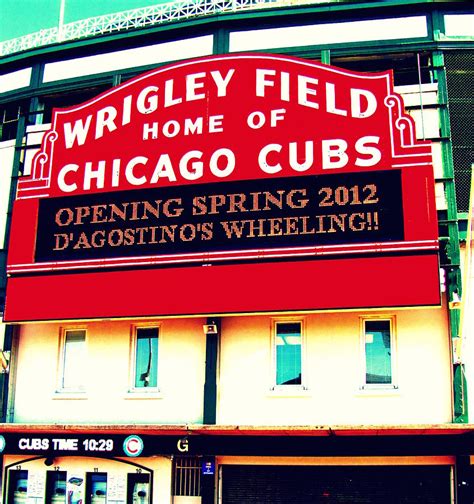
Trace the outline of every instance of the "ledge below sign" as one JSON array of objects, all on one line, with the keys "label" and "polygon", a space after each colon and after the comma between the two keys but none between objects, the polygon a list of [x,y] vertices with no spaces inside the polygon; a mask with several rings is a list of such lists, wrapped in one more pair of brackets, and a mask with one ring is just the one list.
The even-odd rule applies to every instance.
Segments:
[{"label": "ledge below sign", "polygon": [[[7,301],[4,320],[11,323],[26,321],[87,319],[240,313],[329,310],[440,305],[438,253],[419,253],[414,255],[366,257],[276,262],[240,265],[233,264],[186,267],[185,281],[177,281],[177,268],[140,269],[86,273],[10,277],[7,286]],[[71,304],[70,299],[78,300]]]}]

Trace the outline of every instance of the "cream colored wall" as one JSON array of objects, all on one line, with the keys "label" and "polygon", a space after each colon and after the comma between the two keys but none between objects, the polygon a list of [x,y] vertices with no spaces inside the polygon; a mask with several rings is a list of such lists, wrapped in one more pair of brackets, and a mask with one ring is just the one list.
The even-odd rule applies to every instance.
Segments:
[{"label": "cream colored wall", "polygon": [[[360,313],[343,313],[308,315],[304,317],[306,328],[304,358],[306,369],[306,391],[286,396],[271,390],[272,382],[271,318],[266,316],[230,318],[223,320],[220,356],[220,373],[218,423],[227,424],[285,425],[390,424],[442,423],[451,421],[451,367],[446,315],[445,310],[439,308],[401,311],[395,312],[397,325],[395,362],[398,370],[398,390],[373,391],[360,389],[362,369],[359,323]],[[392,311],[383,315],[394,315]]]},{"label": "cream colored wall", "polygon": [[[302,425],[443,423],[451,421],[451,360],[445,308],[394,311],[378,314],[396,317],[396,342],[394,352],[394,371],[398,377],[398,389],[361,390],[363,367],[359,327],[361,313],[334,313],[305,315],[304,370],[307,390],[285,395],[272,389],[272,351],[271,336],[272,316],[240,316],[223,318],[219,360],[218,397],[218,423],[252,425]],[[29,423],[67,422],[74,423],[202,423],[205,362],[205,339],[202,329],[203,319],[177,319],[161,321],[159,375],[161,394],[147,399],[128,393],[130,334],[130,322],[97,322],[81,324],[87,328],[87,374],[86,393],[81,396],[57,394],[57,359],[61,326],[57,324],[32,324],[21,327],[16,383],[14,421]]]},{"label": "cream colored wall", "polygon": [[151,394],[146,399],[143,394],[128,394],[129,384],[131,322],[92,322],[75,325],[64,324],[64,327],[87,327],[87,357],[84,366],[87,373],[85,394],[57,394],[57,377],[59,338],[62,326],[58,324],[34,324],[21,326],[16,376],[14,422],[37,423],[60,422],[69,423],[160,423],[164,424],[202,423],[204,374],[205,370],[205,338],[202,328],[205,319],[161,320],[160,326],[159,361],[159,379],[160,395]]}]

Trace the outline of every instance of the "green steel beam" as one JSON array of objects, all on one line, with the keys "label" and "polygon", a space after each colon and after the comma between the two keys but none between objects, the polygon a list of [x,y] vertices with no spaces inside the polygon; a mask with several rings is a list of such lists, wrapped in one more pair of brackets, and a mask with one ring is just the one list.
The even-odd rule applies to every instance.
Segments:
[{"label": "green steel beam", "polygon": [[213,43],[213,54],[224,54],[229,53],[229,31],[223,28],[219,28],[214,32]]},{"label": "green steel beam", "polygon": [[[444,187],[447,204],[447,217],[442,223],[447,226],[449,240],[445,242],[446,250],[446,255],[448,259],[446,282],[448,301],[451,302],[455,293],[460,297],[462,296],[462,277],[460,267],[460,239],[456,199],[452,145],[451,141],[445,141],[441,143],[442,153]],[[439,51],[433,54],[433,64],[438,84],[438,96],[440,119],[441,137],[450,138],[451,133],[449,111],[449,101],[443,53]],[[468,413],[468,405],[467,384],[463,363],[454,363],[453,368],[453,379],[454,415],[453,422],[458,423],[465,423],[469,422]],[[457,338],[460,334],[460,309],[450,304],[448,306],[451,338]]]},{"label": "green steel beam", "polygon": [[216,424],[217,414],[217,374],[218,352],[220,333],[220,319],[216,318],[207,319],[207,325],[214,326],[217,330],[214,332],[210,331],[206,331],[206,351],[205,374],[204,394],[203,413],[203,424]]},{"label": "green steel beam", "polygon": [[[402,39],[389,41],[361,42],[339,44],[292,47],[285,47],[263,50],[270,53],[289,54],[298,56],[319,58],[322,51],[331,51],[331,57],[370,54],[384,54],[392,52],[409,51],[438,51],[441,47],[458,48],[472,47],[473,43],[466,41],[438,41],[436,34],[445,30],[443,14],[436,10],[432,12],[424,12],[427,16],[430,36],[422,39]],[[37,87],[33,88],[29,87],[5,93],[0,97],[0,103],[5,103],[60,90],[64,92],[68,90],[84,88],[94,84],[98,85],[103,84],[112,86],[117,74],[124,76],[137,73],[137,69],[126,69],[121,70],[48,83],[39,82]],[[193,36],[213,33],[214,37],[213,54],[223,54],[229,52],[229,32],[233,30],[253,28],[247,24],[243,26],[226,23],[225,27],[216,26],[214,31],[193,32]],[[144,72],[167,63],[148,65],[138,68],[138,72]],[[61,56],[62,51],[56,46],[54,56]],[[303,25],[316,20],[306,18],[302,21]],[[84,51],[77,54],[68,54],[68,57],[85,55]],[[120,47],[110,48],[102,47],[102,50],[120,50]],[[141,33],[133,32],[134,36],[140,41]],[[269,18],[270,27],[278,25],[273,21]],[[394,2],[393,4],[403,5],[404,2]],[[46,57],[48,48],[44,48]],[[6,62],[0,58],[0,64]],[[117,38],[122,35],[116,34]],[[42,62],[47,60],[43,57]],[[165,42],[168,38],[161,40]],[[84,43],[80,41],[76,44]]]},{"label": "green steel beam", "polygon": [[328,66],[331,62],[331,52],[328,48],[327,50],[322,50],[321,53],[321,62],[324,64],[328,64]]},{"label": "green steel beam", "polygon": [[157,35],[171,31],[178,31],[183,30],[188,35],[192,32],[195,37],[199,28],[212,30],[213,25],[223,23],[261,21],[264,17],[267,25],[283,17],[300,17],[307,22],[310,16],[317,16],[332,15],[339,18],[343,14],[353,14],[359,16],[361,11],[367,14],[368,19],[380,15],[404,15],[422,12],[428,12],[436,7],[438,9],[442,6],[444,10],[466,12],[472,11],[465,1],[425,0],[380,0],[376,2],[356,2],[350,1],[344,2],[338,1],[312,5],[268,8],[252,10],[241,12],[228,12],[181,21],[168,23],[146,28],[93,37],[41,47],[0,58],[0,64],[13,64],[29,58],[40,58],[44,61],[51,57],[55,60],[63,52],[70,53],[91,46],[105,46],[119,43],[126,44],[129,39],[146,39],[152,37],[156,40]]},{"label": "green steel beam", "polygon": [[[17,183],[20,172],[22,152],[24,148],[23,144],[26,130],[26,118],[24,112],[19,116],[15,142],[15,148],[10,189],[8,206],[6,219],[4,244],[5,250],[8,250],[13,205],[16,195]],[[4,423],[7,419],[8,399],[9,374],[0,374],[0,421]],[[6,326],[3,349],[10,352],[12,344],[13,326]],[[3,283],[0,286],[1,290],[6,290],[6,273],[3,269],[0,281]],[[4,307],[0,307],[2,311]],[[2,266],[6,267],[6,264]]]}]

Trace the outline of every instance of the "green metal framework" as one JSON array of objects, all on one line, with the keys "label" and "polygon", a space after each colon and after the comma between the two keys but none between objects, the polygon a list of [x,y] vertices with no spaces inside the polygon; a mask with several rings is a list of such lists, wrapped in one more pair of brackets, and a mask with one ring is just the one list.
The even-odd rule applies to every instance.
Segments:
[{"label": "green metal framework", "polygon": [[[336,0],[178,0],[158,2],[154,5],[83,19],[64,24],[61,20],[61,14],[58,26],[45,29],[13,39],[0,42],[0,57],[44,46],[115,33],[122,33],[169,23],[181,22],[191,19],[216,15],[235,14],[240,12],[251,13],[262,11],[265,17],[266,11],[291,7],[317,7],[320,11],[349,9],[362,9],[374,7],[374,2],[368,1]],[[383,2],[385,6],[406,6],[432,2],[434,0],[387,0]]]}]

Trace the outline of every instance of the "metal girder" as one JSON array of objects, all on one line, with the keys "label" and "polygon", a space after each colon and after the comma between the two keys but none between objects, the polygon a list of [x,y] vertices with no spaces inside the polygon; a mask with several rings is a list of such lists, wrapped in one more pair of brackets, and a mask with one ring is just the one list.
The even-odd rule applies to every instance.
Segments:
[{"label": "metal girder", "polygon": [[[315,2],[312,0],[183,0],[179,1],[170,1],[151,6],[98,16],[63,24],[57,27],[43,29],[37,32],[6,41],[0,43],[0,56],[4,56],[22,51],[55,43],[80,39],[100,35],[157,25],[168,22],[183,20],[195,17],[263,8],[269,8],[286,6],[304,5]],[[318,3],[326,3],[330,0],[326,0]]]}]

